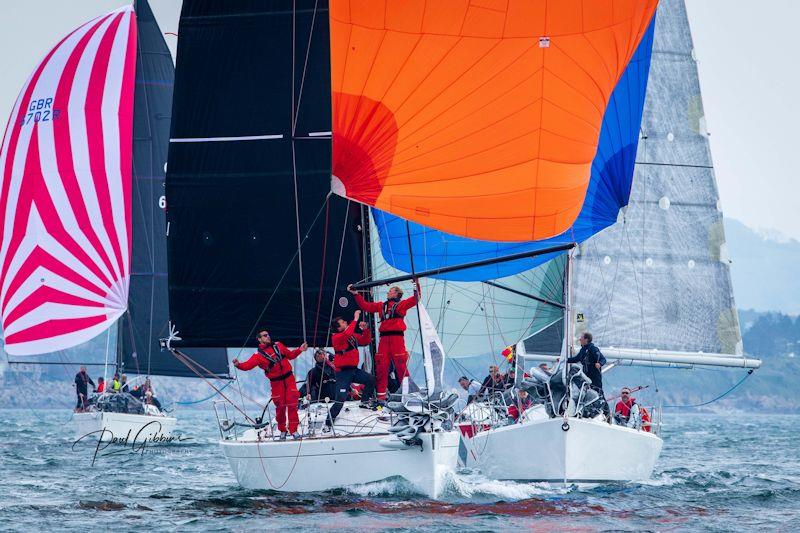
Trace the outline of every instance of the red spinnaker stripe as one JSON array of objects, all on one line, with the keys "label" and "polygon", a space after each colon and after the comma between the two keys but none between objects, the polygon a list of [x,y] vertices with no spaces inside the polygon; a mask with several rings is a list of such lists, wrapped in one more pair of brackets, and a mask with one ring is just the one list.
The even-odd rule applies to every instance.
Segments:
[{"label": "red spinnaker stripe", "polygon": [[102,308],[103,304],[60,291],[51,287],[44,285],[35,290],[6,317],[6,323],[11,324],[21,317],[33,310],[46,303],[57,303],[61,304]]},{"label": "red spinnaker stripe", "polygon": [[129,29],[126,55],[122,82],[119,118],[120,144],[120,159],[123,191],[124,197],[128,200],[124,202],[125,216],[125,226],[128,233],[127,248],[124,252],[127,256],[129,266],[132,247],[131,231],[132,227],[132,186],[133,122],[136,66],[137,32],[136,17],[129,16]]},{"label": "red spinnaker stripe", "polygon": [[[25,260],[11,282],[2,302],[2,307],[5,311],[9,301],[19,288],[33,273],[38,266],[43,266],[56,275],[61,277],[101,297],[106,297],[106,293],[68,267],[41,248],[37,246]],[[10,324],[10,320],[6,319],[7,324]]]},{"label": "red spinnaker stripe", "polygon": [[107,319],[107,315],[99,315],[99,316],[64,319],[50,320],[5,337],[6,344],[16,344],[46,339],[86,329],[102,323]]},{"label": "red spinnaker stripe", "polygon": [[87,138],[91,172],[97,195],[101,212],[102,224],[110,240],[118,268],[117,272],[125,273],[121,256],[120,244],[116,234],[108,182],[108,175],[106,167],[102,115],[102,106],[106,79],[114,37],[123,15],[118,14],[105,33],[102,38],[94,60],[87,92],[85,111]]},{"label": "red spinnaker stripe", "polygon": [[[54,99],[54,109],[62,109],[62,118],[53,122],[55,149],[59,174],[63,183],[71,206],[79,226],[103,262],[108,272],[114,272],[110,258],[101,243],[89,217],[85,201],[82,196],[74,166],[73,153],[71,142],[68,105],[78,65],[90,40],[99,28],[109,17],[102,17],[81,39],[73,50],[65,65]],[[108,284],[112,281],[103,276]]]}]

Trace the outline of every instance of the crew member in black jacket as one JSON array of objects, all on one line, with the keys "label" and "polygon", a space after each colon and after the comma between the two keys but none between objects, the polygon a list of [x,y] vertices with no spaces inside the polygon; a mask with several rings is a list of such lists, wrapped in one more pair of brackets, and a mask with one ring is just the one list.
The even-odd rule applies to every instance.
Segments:
[{"label": "crew member in black jacket", "polygon": [[585,332],[580,338],[581,349],[575,356],[568,358],[568,363],[579,363],[583,366],[583,371],[592,382],[592,387],[600,396],[600,402],[607,419],[610,419],[610,410],[608,404],[605,400],[602,383],[602,367],[607,361],[597,346],[592,343],[593,338],[591,333]]},{"label": "crew member in black jacket", "polygon": [[331,401],[335,401],[336,397],[335,384],[336,379],[334,367],[326,351],[319,349],[314,352],[315,365],[308,372],[305,383],[299,391],[301,396],[312,402],[324,402],[326,397]]},{"label": "crew member in black jacket", "polygon": [[79,371],[76,375],[74,380],[76,389],[77,400],[75,410],[75,412],[83,412],[88,405],[88,386],[89,382],[95,388],[95,384],[89,376],[85,366],[81,366]]}]

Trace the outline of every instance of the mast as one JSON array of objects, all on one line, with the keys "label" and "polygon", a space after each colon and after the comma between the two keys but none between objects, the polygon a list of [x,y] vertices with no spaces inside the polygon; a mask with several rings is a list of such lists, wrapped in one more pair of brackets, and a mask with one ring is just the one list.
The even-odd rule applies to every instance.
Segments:
[{"label": "mast", "polygon": [[[364,278],[369,278],[373,275],[372,268],[371,228],[369,218],[369,208],[365,205],[359,203],[360,207],[362,238],[362,253],[363,257],[362,272]],[[369,314],[366,321],[369,327],[371,338],[368,371],[374,374],[375,364],[375,355],[377,352],[377,333],[376,322],[373,314]]]},{"label": "mast", "polygon": [[[423,359],[425,356],[425,350],[422,323],[419,309],[421,294],[417,289],[418,279],[415,274],[412,245],[411,244],[410,230],[408,221],[406,221],[407,238],[412,278],[414,285],[414,290],[417,297],[416,307],[417,313],[419,335],[421,346],[421,352]],[[429,386],[427,372],[424,373],[427,393],[429,396],[432,392]]]},{"label": "mast", "polygon": [[573,252],[571,249],[567,254],[567,261],[565,267],[564,290],[564,300],[565,304],[564,311],[564,359],[562,367],[562,373],[563,383],[567,385],[567,371],[568,365],[567,360],[572,354],[572,322],[571,318],[572,314],[571,289],[572,267]]}]

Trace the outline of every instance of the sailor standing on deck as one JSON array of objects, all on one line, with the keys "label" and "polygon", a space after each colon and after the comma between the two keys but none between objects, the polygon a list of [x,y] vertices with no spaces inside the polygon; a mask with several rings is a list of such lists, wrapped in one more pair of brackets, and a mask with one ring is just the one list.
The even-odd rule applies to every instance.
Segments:
[{"label": "sailor standing on deck", "polygon": [[89,376],[85,366],[81,366],[78,373],[76,375],[74,380],[76,389],[77,400],[75,410],[77,412],[82,412],[88,406],[88,384],[90,383],[94,388],[95,384]]},{"label": "sailor standing on deck", "polygon": [[581,347],[580,351],[575,356],[568,358],[567,363],[579,363],[583,366],[583,371],[592,382],[591,387],[599,394],[601,406],[606,417],[610,422],[610,410],[603,391],[602,378],[602,367],[607,361],[597,346],[592,343],[593,338],[591,333],[587,332],[581,336],[579,340]]},{"label": "sailor standing on deck", "polygon": [[307,343],[303,343],[300,347],[291,350],[281,343],[277,341],[273,343],[267,330],[261,329],[258,334],[259,348],[246,362],[240,362],[234,358],[233,363],[237,369],[248,371],[257,366],[263,370],[270,381],[272,399],[276,409],[276,418],[281,440],[285,440],[290,432],[293,438],[299,439],[300,435],[297,431],[299,423],[298,410],[299,392],[297,388],[290,360],[294,359],[307,349]]},{"label": "sailor standing on deck", "polygon": [[378,349],[375,356],[377,391],[378,402],[383,402],[387,399],[388,378],[390,362],[394,364],[397,379],[402,383],[403,378],[408,376],[407,366],[408,354],[404,341],[404,332],[407,328],[404,319],[407,311],[417,304],[420,293],[419,281],[415,279],[415,293],[403,301],[403,290],[396,286],[390,287],[387,293],[387,300],[383,302],[371,302],[366,300],[349,284],[348,289],[354,296],[357,303],[361,310],[371,313],[379,313],[381,323],[379,328],[380,338]]}]

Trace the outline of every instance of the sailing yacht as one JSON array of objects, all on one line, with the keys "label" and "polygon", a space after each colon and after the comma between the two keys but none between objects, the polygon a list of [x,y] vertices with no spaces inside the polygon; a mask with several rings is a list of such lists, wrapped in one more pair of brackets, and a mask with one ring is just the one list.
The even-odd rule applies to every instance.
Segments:
[{"label": "sailing yacht", "polygon": [[[25,356],[52,353],[75,347],[105,333],[109,340],[116,329],[117,350],[107,349],[106,366],[121,374],[154,375],[186,375],[189,371],[159,346],[159,339],[168,329],[164,185],[174,65],[161,30],[146,0],[137,2],[83,24],[65,37],[41,61],[22,90],[10,118],[1,153],[4,221],[0,259],[2,263],[2,309],[5,350],[11,355]],[[75,413],[71,423],[77,437],[99,435],[102,439],[169,436],[177,422],[145,397],[105,393],[93,399],[86,412]],[[117,354],[111,362],[108,357],[111,350]],[[204,362],[207,354],[194,354]],[[227,375],[227,364],[220,373]]]},{"label": "sailing yacht", "polygon": [[[403,478],[419,492],[431,498],[438,498],[445,490],[449,472],[454,471],[461,436],[452,424],[455,395],[443,395],[441,388],[444,366],[443,353],[432,323],[427,321],[427,346],[439,347],[425,354],[425,379],[428,389],[400,396],[388,403],[385,409],[369,410],[356,401],[346,401],[329,434],[323,431],[333,399],[326,398],[307,404],[300,417],[301,440],[280,440],[277,426],[272,420],[256,425],[235,422],[228,418],[228,409],[220,422],[223,438],[219,444],[240,484],[245,488],[301,492],[315,492],[398,477]],[[236,425],[247,429],[238,433]]]},{"label": "sailing yacht", "polygon": [[[516,3],[489,9],[463,1],[407,6],[391,1],[330,1],[287,1],[263,5],[241,2],[184,2],[181,16],[167,181],[170,319],[178,331],[168,339],[173,354],[191,364],[183,348],[253,346],[256,329],[268,326],[272,336],[288,345],[327,346],[331,317],[353,315],[354,303],[343,289],[354,279],[359,290],[419,277],[487,283],[500,293],[541,303],[527,292],[492,281],[542,265],[614,221],[620,200],[590,172],[599,143],[598,132],[613,89],[648,30],[656,1],[598,8],[588,22],[559,2]],[[302,440],[275,441],[273,423],[249,412],[228,397],[220,414],[221,447],[241,485],[252,488],[312,491],[401,476],[432,497],[441,494],[440,469],[454,467],[461,434],[452,427],[451,398],[426,371],[425,388],[396,398],[377,414],[347,403],[330,436],[315,433],[328,411],[324,402],[310,406],[302,418]],[[433,367],[434,354],[446,351],[430,332],[440,330],[434,317],[426,327],[424,304],[417,311],[424,367]],[[611,196],[614,219],[583,199],[604,200]],[[398,276],[380,277],[377,246],[383,261],[402,271]],[[514,323],[522,338],[531,328]],[[443,242],[445,254],[426,247]],[[381,237],[371,239],[374,224]]]},{"label": "sailing yacht", "polygon": [[[649,407],[654,419],[650,427],[609,424],[596,405],[604,399],[592,394],[578,365],[566,365],[564,360],[577,352],[573,345],[582,333],[592,331],[609,363],[604,371],[627,365],[643,365],[657,370],[664,367],[690,368],[703,367],[757,369],[761,361],[743,356],[715,178],[704,123],[700,89],[685,6],[683,0],[662,0],[658,9],[630,203],[620,214],[620,221],[580,245],[569,258],[562,280],[565,306],[562,318],[516,345],[517,376],[530,375],[528,380],[519,379],[517,385],[530,391],[539,402],[512,425],[506,419],[489,421],[490,429],[465,436],[461,462],[494,478],[565,483],[648,480],[662,449],[659,406]],[[552,377],[525,365],[540,362],[557,363]]]}]

